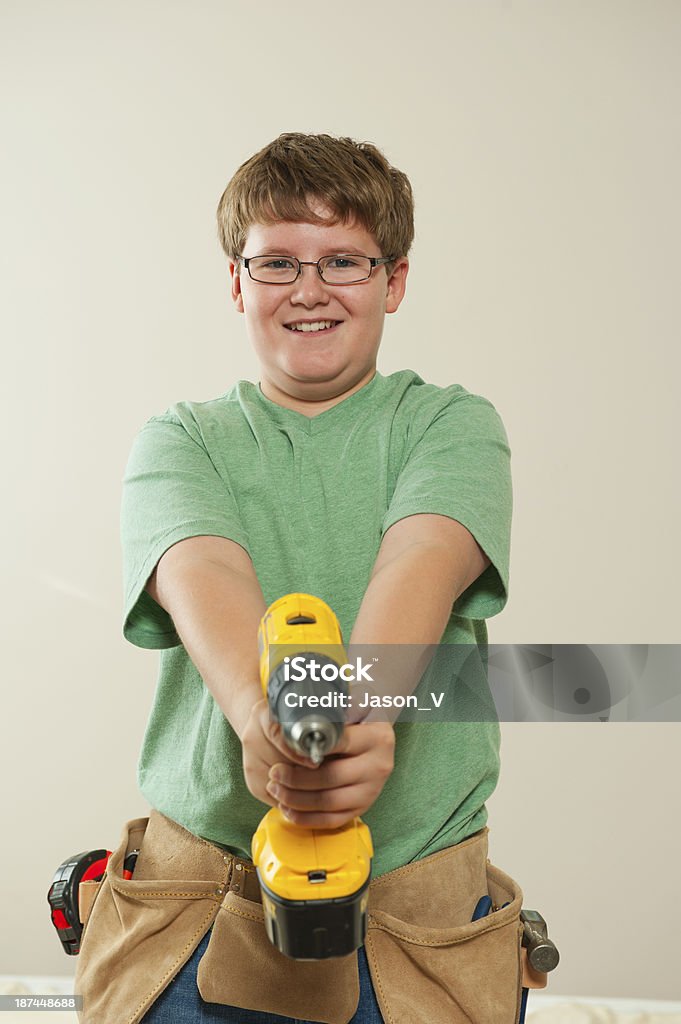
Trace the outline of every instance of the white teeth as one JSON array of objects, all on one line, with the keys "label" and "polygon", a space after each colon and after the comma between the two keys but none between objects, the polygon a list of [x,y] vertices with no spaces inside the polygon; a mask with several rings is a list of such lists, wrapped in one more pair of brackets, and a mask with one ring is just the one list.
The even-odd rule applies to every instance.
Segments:
[{"label": "white teeth", "polygon": [[328,320],[309,323],[296,323],[288,325],[289,330],[290,329],[304,332],[317,331],[329,328],[335,325],[336,321]]}]

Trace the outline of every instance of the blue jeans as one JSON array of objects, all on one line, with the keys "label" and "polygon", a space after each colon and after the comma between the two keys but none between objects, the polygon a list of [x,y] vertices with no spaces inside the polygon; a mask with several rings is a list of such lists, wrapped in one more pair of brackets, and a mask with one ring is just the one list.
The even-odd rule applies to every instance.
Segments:
[{"label": "blue jeans", "polygon": [[[293,1018],[256,1010],[247,1010],[204,1001],[199,994],[196,980],[199,961],[207,947],[211,932],[204,937],[191,957],[142,1018],[141,1024],[310,1024]],[[358,950],[360,993],[358,1008],[349,1024],[384,1024],[373,988],[364,946]]]}]

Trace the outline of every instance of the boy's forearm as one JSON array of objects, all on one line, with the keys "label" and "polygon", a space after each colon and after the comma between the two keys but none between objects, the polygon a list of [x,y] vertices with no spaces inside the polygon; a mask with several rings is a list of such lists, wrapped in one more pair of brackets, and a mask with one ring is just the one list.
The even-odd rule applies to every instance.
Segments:
[{"label": "boy's forearm", "polygon": [[350,637],[350,644],[436,644],[440,641],[450,616],[453,604],[459,592],[460,581],[454,560],[448,560],[443,550],[439,545],[417,544],[383,566],[371,579],[368,585]]},{"label": "boy's forearm", "polygon": [[375,681],[374,689],[382,695],[408,695],[413,692],[434,654],[449,620],[453,604],[462,589],[461,575],[457,572],[456,564],[439,545],[418,544],[382,566],[372,577],[366,590],[350,639],[348,652],[351,661],[356,654],[351,653],[356,645],[367,645],[372,652],[375,646],[378,658],[372,675]]},{"label": "boy's forearm", "polygon": [[243,574],[226,566],[204,559],[191,559],[174,568],[171,578],[157,580],[154,596],[169,613],[186,650],[224,715],[240,737],[253,705],[263,696],[259,678],[259,663],[257,641],[258,626],[266,610],[265,600],[255,574]]}]

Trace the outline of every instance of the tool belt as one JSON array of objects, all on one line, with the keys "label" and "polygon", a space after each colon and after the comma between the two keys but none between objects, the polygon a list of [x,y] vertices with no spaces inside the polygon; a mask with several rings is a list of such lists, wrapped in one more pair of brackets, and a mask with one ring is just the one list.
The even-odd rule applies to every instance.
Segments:
[{"label": "tool belt", "polygon": [[[212,926],[209,944],[199,964],[197,982],[201,997],[207,1001],[327,1024],[349,1024],[359,1001],[358,955],[312,962],[291,960],[279,952],[267,939],[255,866],[198,837],[153,809],[148,817],[128,821],[102,881],[80,883],[80,916],[85,925],[75,979],[75,992],[83,997],[80,1024],[136,1024],[184,965]],[[365,949],[380,1009],[387,1024],[514,1024],[519,1017],[522,976],[520,911],[523,897],[518,884],[488,861],[488,828],[484,828],[459,844],[376,878],[370,885]],[[471,923],[475,903],[488,892],[496,911]],[[123,878],[123,859],[134,849],[140,850],[132,880]]]}]

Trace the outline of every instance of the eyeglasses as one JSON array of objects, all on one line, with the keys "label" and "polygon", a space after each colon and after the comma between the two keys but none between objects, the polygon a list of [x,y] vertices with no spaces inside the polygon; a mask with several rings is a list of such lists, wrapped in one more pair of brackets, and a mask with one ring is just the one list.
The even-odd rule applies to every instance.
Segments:
[{"label": "eyeglasses", "polygon": [[237,254],[236,258],[242,262],[252,280],[262,283],[285,285],[295,282],[305,265],[316,266],[321,279],[326,283],[332,285],[345,285],[357,283],[369,279],[374,268],[395,261],[396,256],[379,258],[348,254],[326,256],[317,261],[301,261],[291,256],[267,254],[249,258]]}]

